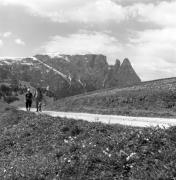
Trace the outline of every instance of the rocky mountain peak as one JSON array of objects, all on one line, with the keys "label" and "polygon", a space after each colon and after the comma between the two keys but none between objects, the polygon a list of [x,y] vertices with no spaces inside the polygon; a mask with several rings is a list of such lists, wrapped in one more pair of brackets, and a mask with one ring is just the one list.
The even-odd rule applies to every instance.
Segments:
[{"label": "rocky mountain peak", "polygon": [[134,68],[133,68],[131,63],[129,59],[127,58],[126,57],[123,61],[123,62],[120,67],[119,72],[120,73],[126,74],[131,75],[129,74],[135,75],[133,74],[137,75],[135,71],[134,72]]},{"label": "rocky mountain peak", "polygon": [[127,58],[126,57],[123,61],[122,65],[121,65],[117,74],[118,84],[121,86],[123,86],[135,84],[141,82],[141,81],[139,77],[132,66],[130,60]]},{"label": "rocky mountain peak", "polygon": [[121,66],[123,67],[124,66],[131,66],[132,67],[130,60],[127,58],[126,57],[123,61]]},{"label": "rocky mountain peak", "polygon": [[106,87],[122,87],[134,84],[141,82],[140,78],[138,76],[134,70],[129,59],[127,58],[125,58],[120,66],[120,60],[117,59],[115,65],[109,70],[106,81],[105,86]]},{"label": "rocky mountain peak", "polygon": [[117,58],[114,66],[114,70],[118,71],[120,67],[120,60],[118,59]]}]

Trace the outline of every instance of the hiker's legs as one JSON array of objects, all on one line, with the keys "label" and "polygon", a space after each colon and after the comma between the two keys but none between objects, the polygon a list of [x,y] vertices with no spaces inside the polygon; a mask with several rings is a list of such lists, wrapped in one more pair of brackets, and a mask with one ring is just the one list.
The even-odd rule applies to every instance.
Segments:
[{"label": "hiker's legs", "polygon": [[32,101],[29,101],[29,107],[28,105],[29,109],[28,108],[29,112],[32,105]]},{"label": "hiker's legs", "polygon": [[30,101],[26,101],[26,110],[29,111],[30,111]]},{"label": "hiker's legs", "polygon": [[36,101],[36,110],[38,113],[39,109],[39,101]]},{"label": "hiker's legs", "polygon": [[41,107],[42,105],[40,101],[38,107],[38,108],[41,113]]},{"label": "hiker's legs", "polygon": [[26,101],[26,111],[28,111],[28,101]]}]

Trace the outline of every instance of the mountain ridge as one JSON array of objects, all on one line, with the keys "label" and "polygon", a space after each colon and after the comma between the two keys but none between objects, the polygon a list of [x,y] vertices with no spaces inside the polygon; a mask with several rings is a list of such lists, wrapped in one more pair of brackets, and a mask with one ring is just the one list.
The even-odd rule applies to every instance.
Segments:
[{"label": "mountain ridge", "polygon": [[[109,65],[106,56],[99,54],[74,55],[58,54],[54,56],[48,55],[39,54],[32,57],[24,58],[16,60],[8,59],[0,60],[0,71],[1,69],[0,77],[1,81],[4,78],[8,79],[15,78],[19,80],[30,82],[34,87],[50,87],[50,90],[55,93],[57,98],[60,98],[81,93],[111,87],[122,87],[141,82],[140,78],[138,76],[131,65],[130,66],[123,65],[124,63],[120,65],[120,61],[117,59],[115,65]],[[119,70],[124,66],[125,66],[126,72],[123,73],[123,70]]]}]

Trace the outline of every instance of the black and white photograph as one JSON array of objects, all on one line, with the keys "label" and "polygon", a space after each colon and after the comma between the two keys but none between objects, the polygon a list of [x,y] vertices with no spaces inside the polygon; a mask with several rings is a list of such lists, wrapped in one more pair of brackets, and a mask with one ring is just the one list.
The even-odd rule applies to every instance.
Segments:
[{"label": "black and white photograph", "polygon": [[0,0],[0,180],[176,180],[176,0]]}]

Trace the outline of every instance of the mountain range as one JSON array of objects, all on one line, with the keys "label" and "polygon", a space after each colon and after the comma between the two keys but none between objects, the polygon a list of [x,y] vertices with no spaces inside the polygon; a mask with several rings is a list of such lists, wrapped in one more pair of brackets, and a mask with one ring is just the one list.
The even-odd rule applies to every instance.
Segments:
[{"label": "mountain range", "polygon": [[15,59],[11,58],[4,58],[0,60],[0,81],[14,81],[19,83],[21,81],[25,82],[29,82],[33,87],[43,87],[47,88],[58,98],[69,96],[100,89],[115,87],[119,88],[140,83],[141,81],[139,77],[134,70],[129,60],[126,57],[122,63],[117,59],[115,65],[108,65],[106,56],[99,54],[73,55],[58,54],[52,55],[46,54],[48,55],[36,55],[32,57],[24,58],[19,58]]}]

